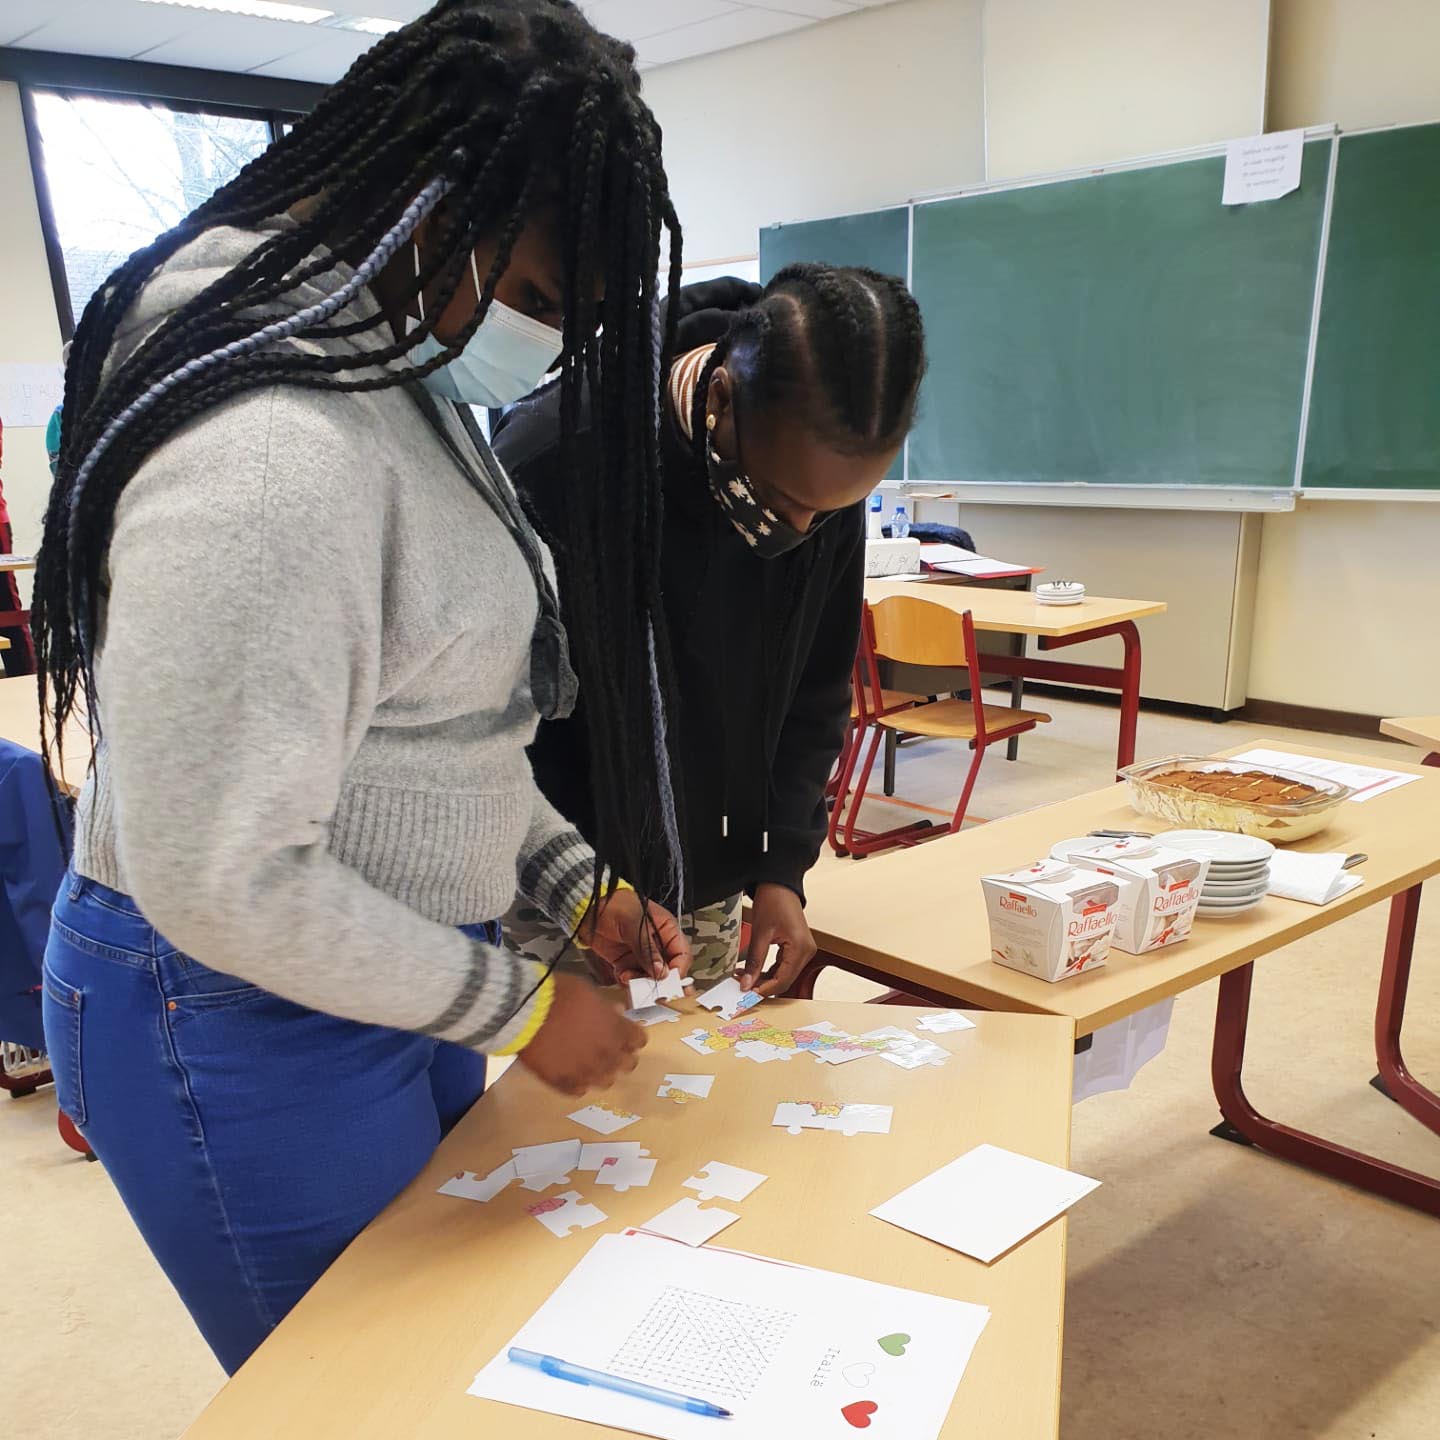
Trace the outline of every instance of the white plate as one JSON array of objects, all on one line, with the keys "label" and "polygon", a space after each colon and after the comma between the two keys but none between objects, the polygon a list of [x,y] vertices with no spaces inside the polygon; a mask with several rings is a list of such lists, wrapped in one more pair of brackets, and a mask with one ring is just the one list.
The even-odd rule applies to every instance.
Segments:
[{"label": "white plate", "polygon": [[1268,860],[1275,848],[1270,842],[1254,837],[1237,833],[1199,830],[1173,830],[1155,836],[1160,843],[1196,855],[1203,855],[1222,865],[1248,865]]},{"label": "white plate", "polygon": [[1256,907],[1269,897],[1264,894],[1252,897],[1230,900],[1202,901],[1198,907],[1198,913],[1203,915],[1222,916],[1245,911]]},{"label": "white plate", "polygon": [[1047,598],[1040,596],[1036,596],[1036,602],[1041,605],[1056,606],[1068,606],[1082,604],[1086,597],[1082,596],[1070,598]]},{"label": "white plate", "polygon": [[1264,876],[1257,882],[1246,882],[1242,884],[1231,884],[1207,882],[1202,892],[1202,903],[1215,899],[1229,899],[1251,897],[1268,893],[1269,887],[1269,876]]}]

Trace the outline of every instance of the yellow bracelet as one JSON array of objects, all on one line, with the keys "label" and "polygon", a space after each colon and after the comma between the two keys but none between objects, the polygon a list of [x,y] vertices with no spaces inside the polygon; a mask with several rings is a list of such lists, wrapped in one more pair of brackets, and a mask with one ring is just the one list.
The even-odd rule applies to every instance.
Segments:
[{"label": "yellow bracelet", "polygon": [[[578,905],[572,913],[571,931],[574,943],[579,950],[588,951],[590,947],[579,939],[579,930],[589,912],[591,898],[588,894]],[[624,880],[617,880],[616,885],[616,890],[622,890],[633,891],[634,887]]]},{"label": "yellow bracelet", "polygon": [[531,1014],[520,1034],[508,1045],[491,1053],[497,1056],[507,1056],[519,1053],[530,1043],[548,1018],[554,1000],[555,982],[553,976],[547,975],[537,990]]}]

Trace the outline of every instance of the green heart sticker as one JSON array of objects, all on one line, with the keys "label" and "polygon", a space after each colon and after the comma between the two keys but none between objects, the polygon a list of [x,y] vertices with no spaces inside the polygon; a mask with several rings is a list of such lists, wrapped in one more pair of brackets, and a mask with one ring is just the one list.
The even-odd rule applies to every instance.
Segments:
[{"label": "green heart sticker", "polygon": [[886,1354],[897,1357],[904,1355],[911,1338],[908,1334],[895,1333],[880,1338],[877,1343]]}]

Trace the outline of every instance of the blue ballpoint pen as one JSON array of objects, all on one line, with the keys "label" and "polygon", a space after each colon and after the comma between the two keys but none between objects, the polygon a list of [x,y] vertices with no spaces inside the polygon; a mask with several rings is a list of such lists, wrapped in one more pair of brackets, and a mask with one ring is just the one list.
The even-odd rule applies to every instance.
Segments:
[{"label": "blue ballpoint pen", "polygon": [[556,1357],[513,1347],[508,1350],[508,1358],[511,1362],[525,1365],[551,1377],[603,1389],[662,1404],[696,1414],[716,1418],[732,1418],[732,1412],[705,1400],[649,1385],[570,1363]]}]

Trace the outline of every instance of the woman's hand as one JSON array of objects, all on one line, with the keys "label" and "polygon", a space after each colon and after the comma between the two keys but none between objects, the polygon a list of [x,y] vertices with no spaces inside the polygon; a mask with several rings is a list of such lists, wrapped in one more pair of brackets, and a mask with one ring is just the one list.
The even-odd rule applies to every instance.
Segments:
[{"label": "woman's hand", "polygon": [[663,978],[669,969],[683,976],[687,976],[693,959],[690,943],[673,914],[653,902],[644,907],[634,891],[621,888],[602,901],[580,926],[579,939],[591,951],[592,969],[606,983],[622,984],[633,978]]},{"label": "woman's hand", "polygon": [[636,1069],[639,1051],[646,1045],[646,1029],[628,1020],[587,981],[576,976],[557,973],[551,1009],[539,1031],[517,1058],[548,1086],[570,1096],[582,1096],[590,1090],[605,1090],[621,1075]]},{"label": "woman's hand", "polygon": [[[757,886],[750,916],[751,939],[748,953],[737,976],[743,990],[756,989],[763,996],[770,997],[785,993],[817,951],[817,945],[809,928],[799,896],[787,887],[773,882]],[[776,964],[762,977],[764,962],[772,944],[779,947]]]}]

